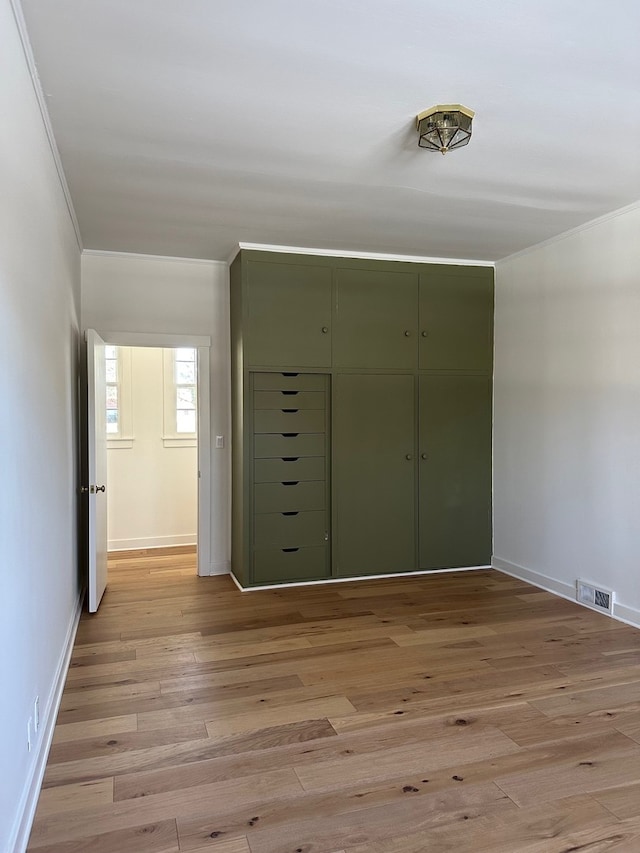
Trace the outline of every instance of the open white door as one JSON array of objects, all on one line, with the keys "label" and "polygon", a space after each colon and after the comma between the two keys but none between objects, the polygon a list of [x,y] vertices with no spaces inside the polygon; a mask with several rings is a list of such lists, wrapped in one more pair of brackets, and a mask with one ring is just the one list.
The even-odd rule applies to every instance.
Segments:
[{"label": "open white door", "polygon": [[82,489],[88,493],[89,508],[88,513],[88,584],[89,612],[96,613],[107,583],[107,500],[106,496],[107,466],[105,343],[94,330],[88,329],[86,333],[87,355],[87,417],[88,485]]},{"label": "open white door", "polygon": [[207,576],[211,574],[211,501],[210,480],[211,460],[210,445],[209,346],[197,348],[198,363],[197,372],[198,389],[197,393],[198,423],[197,457],[198,461],[198,513],[197,536],[197,570],[199,576]]}]

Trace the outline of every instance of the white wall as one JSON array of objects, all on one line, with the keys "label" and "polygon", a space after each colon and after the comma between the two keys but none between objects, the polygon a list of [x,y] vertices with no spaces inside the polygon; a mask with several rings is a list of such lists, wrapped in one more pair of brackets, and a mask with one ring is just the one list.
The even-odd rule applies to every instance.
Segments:
[{"label": "white wall", "polygon": [[[122,332],[164,334],[205,335],[211,338],[210,361],[211,477],[211,572],[229,571],[230,562],[230,376],[228,267],[225,263],[108,253],[85,252],[82,257],[82,328],[94,328],[99,332]],[[215,449],[215,435],[225,436],[225,448]]]},{"label": "white wall", "polygon": [[197,539],[197,446],[191,446],[164,445],[164,390],[163,349],[150,347],[123,348],[130,355],[131,373],[131,421],[133,441],[125,446],[113,442],[108,451],[108,548],[112,550],[195,544]]},{"label": "white wall", "polygon": [[494,564],[574,598],[576,577],[587,578],[615,591],[618,602],[616,615],[640,624],[640,321],[640,206],[632,207],[497,265],[496,304],[494,468]]},{"label": "white wall", "polygon": [[[64,661],[64,652],[75,628],[80,588],[77,561],[77,487],[76,413],[80,255],[9,1],[0,0],[0,259],[0,397],[3,406],[0,421],[0,550],[2,589],[0,599],[0,682],[3,696],[0,706],[0,851],[24,850],[37,796],[47,737],[53,723],[51,710]],[[30,754],[27,749],[27,725],[36,695],[40,697],[41,725]]]}]

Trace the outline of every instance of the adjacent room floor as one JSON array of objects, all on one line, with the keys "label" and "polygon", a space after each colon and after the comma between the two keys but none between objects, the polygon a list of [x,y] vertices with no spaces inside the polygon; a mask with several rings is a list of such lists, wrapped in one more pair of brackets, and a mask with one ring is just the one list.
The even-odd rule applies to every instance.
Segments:
[{"label": "adjacent room floor", "polygon": [[439,575],[240,593],[228,577],[197,578],[194,555],[120,560],[111,565],[109,585],[98,615],[82,616],[29,847],[39,853],[365,853],[484,852],[640,851],[640,631],[492,571],[445,573]]}]

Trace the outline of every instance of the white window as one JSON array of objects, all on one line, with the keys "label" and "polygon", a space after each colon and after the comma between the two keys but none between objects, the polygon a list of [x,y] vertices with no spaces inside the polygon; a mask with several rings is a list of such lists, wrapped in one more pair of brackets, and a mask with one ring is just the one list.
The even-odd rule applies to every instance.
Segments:
[{"label": "white window", "polygon": [[120,431],[120,380],[121,368],[119,363],[118,350],[117,346],[105,345],[105,352],[106,380],[106,407],[107,411],[106,428],[107,434],[117,436]]},{"label": "white window", "polygon": [[164,349],[164,446],[195,446],[197,442],[197,350],[193,348]]},{"label": "white window", "polygon": [[131,355],[130,348],[105,345],[106,394],[106,427],[108,443],[108,447],[131,448],[133,443],[132,426],[131,375]]}]

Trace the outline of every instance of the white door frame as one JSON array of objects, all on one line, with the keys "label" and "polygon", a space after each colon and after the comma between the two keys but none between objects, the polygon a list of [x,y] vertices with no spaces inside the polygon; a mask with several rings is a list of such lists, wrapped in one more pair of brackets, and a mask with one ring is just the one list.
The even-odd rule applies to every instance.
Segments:
[{"label": "white door frame", "polygon": [[197,348],[198,354],[197,390],[198,396],[198,434],[197,441],[198,463],[198,515],[197,546],[198,576],[209,576],[211,572],[211,443],[210,420],[210,386],[209,363],[211,340],[210,336],[106,331],[100,333],[106,343],[117,346],[167,348],[188,347]]}]

